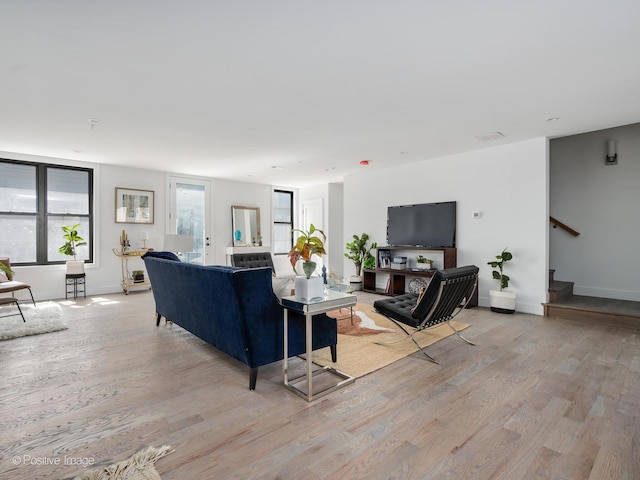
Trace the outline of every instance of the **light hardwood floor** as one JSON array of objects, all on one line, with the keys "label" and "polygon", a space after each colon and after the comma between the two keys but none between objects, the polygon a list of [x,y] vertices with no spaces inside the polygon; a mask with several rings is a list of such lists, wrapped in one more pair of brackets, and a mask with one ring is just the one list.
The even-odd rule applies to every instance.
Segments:
[{"label": "light hardwood floor", "polygon": [[[0,479],[35,479],[70,478],[84,470],[70,459],[93,459],[99,466],[122,460],[146,446],[171,445],[176,451],[155,464],[163,479],[474,479],[640,479],[640,331],[591,321],[552,319],[527,314],[499,315],[479,307],[465,311],[461,320],[471,324],[464,334],[478,344],[474,348],[452,336],[428,348],[442,363],[438,366],[415,354],[364,377],[349,386],[309,404],[282,387],[280,363],[260,368],[256,391],[248,391],[248,368],[170,323],[156,328],[152,292],[143,291],[68,302],[63,308],[70,327],[65,331],[0,342],[0,432]],[[374,296],[361,294],[360,301],[371,302]],[[31,465],[48,461],[61,465]]]}]

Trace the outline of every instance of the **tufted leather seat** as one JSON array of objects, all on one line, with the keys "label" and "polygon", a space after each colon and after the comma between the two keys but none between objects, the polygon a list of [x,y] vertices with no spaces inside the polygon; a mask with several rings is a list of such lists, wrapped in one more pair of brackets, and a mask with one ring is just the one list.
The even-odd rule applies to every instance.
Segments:
[{"label": "tufted leather seat", "polygon": [[246,268],[270,267],[275,272],[273,261],[270,252],[260,252],[256,253],[236,253],[231,256],[231,260],[232,266]]},{"label": "tufted leather seat", "polygon": [[[434,274],[421,298],[416,294],[410,293],[374,302],[374,309],[390,319],[411,338],[421,351],[432,361],[437,362],[424,351],[413,337],[415,333],[447,321],[449,325],[459,337],[468,343],[473,344],[460,335],[450,322],[470,301],[477,286],[478,266],[470,265],[468,266],[439,270]],[[416,330],[410,333],[400,324],[404,324]]]}]

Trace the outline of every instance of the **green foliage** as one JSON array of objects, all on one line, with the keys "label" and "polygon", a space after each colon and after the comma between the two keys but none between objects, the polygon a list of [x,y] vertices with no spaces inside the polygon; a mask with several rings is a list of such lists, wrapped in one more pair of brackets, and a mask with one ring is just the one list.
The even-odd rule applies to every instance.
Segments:
[{"label": "green foliage", "polygon": [[503,271],[504,264],[509,261],[513,259],[513,255],[508,251],[506,246],[501,254],[496,256],[496,260],[487,263],[494,269],[492,273],[493,279],[498,280],[500,287],[500,292],[504,289],[508,288],[510,277],[504,274]]},{"label": "green foliage", "polygon": [[[298,260],[301,259],[306,262],[310,261],[313,254],[320,256],[326,254],[324,246],[324,241],[326,241],[326,236],[324,232],[311,224],[308,231],[297,229],[291,230],[294,232],[298,232],[301,234],[296,240],[292,249],[288,254],[291,264],[294,270]],[[316,235],[320,233],[322,239]]]},{"label": "green foliage", "polygon": [[356,269],[356,275],[360,277],[362,267],[369,269],[375,267],[375,257],[371,254],[371,250],[377,248],[377,242],[373,242],[371,245],[367,245],[370,237],[367,233],[363,233],[360,237],[354,234],[353,237],[353,241],[346,244],[348,252],[344,253],[345,257],[353,261]]},{"label": "green foliage", "polygon": [[77,229],[81,224],[76,224],[70,227],[66,225],[61,227],[64,233],[63,238],[67,241],[58,249],[59,253],[66,255],[73,256],[76,260],[76,248],[80,246],[87,245],[83,238],[78,235]]},{"label": "green foliage", "polygon": [[11,268],[7,267],[4,263],[0,262],[0,271],[2,271],[7,275],[14,275],[15,273]]},{"label": "green foliage", "polygon": [[417,263],[426,263],[430,265],[433,263],[433,260],[427,258],[422,255],[417,255],[416,259]]}]

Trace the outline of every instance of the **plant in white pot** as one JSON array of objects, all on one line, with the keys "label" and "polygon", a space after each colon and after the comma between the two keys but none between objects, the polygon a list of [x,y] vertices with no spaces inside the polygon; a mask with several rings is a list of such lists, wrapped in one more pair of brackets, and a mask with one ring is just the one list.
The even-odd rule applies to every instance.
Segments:
[{"label": "plant in white pot", "polygon": [[421,270],[430,270],[433,263],[433,260],[427,258],[422,255],[417,255],[416,260],[416,268],[420,269]]},{"label": "plant in white pot", "polygon": [[370,238],[366,232],[360,236],[353,234],[353,241],[346,243],[346,248],[348,251],[343,255],[347,258],[353,261],[356,271],[355,276],[350,276],[350,283],[354,290],[362,290],[362,268],[375,268],[375,258],[371,253],[372,250],[377,248],[377,243],[374,242],[367,246]]},{"label": "plant in white pot", "polygon": [[[310,300],[313,298],[320,297],[324,294],[324,278],[319,276],[311,277],[316,268],[316,262],[312,260],[313,255],[320,256],[326,254],[324,243],[326,236],[322,230],[316,228],[311,223],[308,231],[293,229],[294,232],[298,232],[300,235],[294,243],[293,247],[288,254],[290,262],[296,274],[298,274],[296,267],[298,261],[303,260],[302,266],[305,277],[296,277],[295,282],[295,294],[296,298]],[[317,234],[322,235],[321,239]]]},{"label": "plant in white pot", "polygon": [[516,300],[516,293],[506,290],[509,287],[510,277],[504,273],[504,265],[513,258],[513,255],[505,248],[500,255],[496,255],[496,259],[487,263],[494,269],[492,273],[493,278],[499,282],[500,290],[490,290],[489,294],[490,298],[490,309],[495,312],[500,313],[505,313],[510,314],[515,312]]},{"label": "plant in white pot", "polygon": [[76,249],[80,246],[87,245],[83,238],[79,236],[77,230],[80,224],[76,224],[72,226],[65,225],[61,227],[64,233],[63,237],[66,241],[59,249],[59,253],[66,255],[73,256],[73,260],[67,261],[66,266],[66,272],[68,275],[75,274],[80,274],[84,273],[84,261],[78,261],[76,257],[77,253]]}]

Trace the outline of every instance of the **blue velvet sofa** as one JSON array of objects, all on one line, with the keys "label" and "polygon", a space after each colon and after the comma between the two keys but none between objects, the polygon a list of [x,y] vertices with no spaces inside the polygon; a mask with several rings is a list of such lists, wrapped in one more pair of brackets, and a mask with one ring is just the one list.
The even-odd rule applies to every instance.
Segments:
[{"label": "blue velvet sofa", "polygon": [[[218,349],[247,365],[250,369],[249,381],[250,391],[255,389],[258,367],[278,361],[283,359],[283,309],[272,289],[272,268],[243,268],[223,266],[204,266],[184,263],[172,252],[149,251],[143,257],[155,300],[158,326],[162,316],[182,327]],[[335,363],[337,354],[337,321],[322,314],[313,318],[313,350],[329,347]],[[289,355],[294,356],[305,353],[305,324],[303,316],[291,311],[289,317]]]}]

